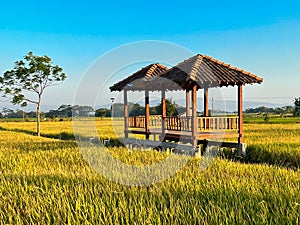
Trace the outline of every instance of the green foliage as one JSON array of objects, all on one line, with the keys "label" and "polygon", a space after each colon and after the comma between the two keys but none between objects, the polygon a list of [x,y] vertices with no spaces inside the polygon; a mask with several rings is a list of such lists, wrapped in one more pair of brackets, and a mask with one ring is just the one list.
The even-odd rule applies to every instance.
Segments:
[{"label": "green foliage", "polygon": [[[122,103],[114,103],[112,107],[110,109],[110,114],[109,112],[108,116],[112,116],[112,112],[113,113],[113,117],[123,117],[124,115],[124,104]],[[132,103],[129,103],[129,112],[132,104]]]},{"label": "green foliage", "polygon": [[[100,117],[110,117],[112,111],[114,117],[123,117],[124,115],[124,104],[122,103],[114,103],[112,108],[111,109],[107,109],[101,108],[96,110],[96,112],[95,116]],[[145,107],[140,105],[139,103],[133,103],[129,102],[128,104],[128,108],[129,116],[136,116],[145,115]],[[167,116],[173,116],[178,115],[177,109],[180,107],[175,103],[168,99],[167,98],[166,103]],[[150,114],[153,115],[161,115],[161,103],[160,103],[156,106],[150,107]]]},{"label": "green foliage", "polygon": [[99,108],[101,109],[97,109],[95,112],[95,116],[98,117],[108,117],[106,116],[110,115],[110,110],[106,108]]},{"label": "green foliage", "polygon": [[295,98],[294,101],[295,106],[294,111],[294,116],[296,117],[300,117],[300,96],[299,98]]},{"label": "green foliage", "polygon": [[[145,115],[145,107],[142,106],[137,103],[129,105],[129,116],[134,116]],[[124,115],[124,111],[123,109],[123,113]]]},{"label": "green foliage", "polygon": [[[5,72],[3,76],[0,76],[0,91],[4,92],[4,97],[11,97],[11,102],[14,104],[19,104],[24,107],[29,103],[37,104],[37,134],[40,135],[40,130],[39,126],[40,118],[40,108],[42,96],[46,88],[57,84],[66,79],[66,74],[64,73],[62,68],[57,65],[53,65],[51,58],[47,56],[36,56],[30,51],[25,57],[24,55],[24,60],[16,61],[13,69]],[[35,98],[31,97],[30,93],[32,93],[37,97]]]},{"label": "green foliage", "polygon": [[[179,107],[174,101],[173,103],[171,99],[166,99],[166,106],[167,116],[174,116],[178,115],[177,108]],[[162,109],[162,104],[160,103],[159,102],[158,106],[154,107],[152,113],[153,111],[153,115],[161,115]]]},{"label": "green foliage", "polygon": [[293,113],[294,108],[292,107],[294,106],[287,106],[274,108],[270,108],[263,106],[255,108],[249,108],[245,110],[245,113],[267,113],[278,114],[282,114]]},{"label": "green foliage", "polygon": [[[1,76],[0,81],[1,90],[3,91],[5,96],[12,96],[12,103],[16,104],[20,104],[24,106],[28,103],[33,103],[38,104],[42,95],[47,87],[55,85],[62,81],[66,79],[66,75],[62,72],[62,68],[57,65],[53,65],[51,58],[47,56],[36,56],[30,51],[24,58],[25,61],[21,60],[15,62],[14,69],[5,72],[3,76]],[[30,99],[26,94],[30,92],[37,94],[37,99]]]},{"label": "green foliage", "polygon": [[265,113],[264,118],[265,123],[269,123],[270,119],[270,118],[268,113]]},{"label": "green foliage", "polygon": [[76,115],[73,116],[82,116],[84,117],[89,116],[93,116],[94,114],[94,109],[90,106],[85,106],[73,105],[75,106],[67,105],[61,105],[55,110],[51,110],[44,115],[47,117],[49,117],[53,119],[53,118],[58,117],[62,118],[63,117],[72,117],[73,115],[73,111]]}]

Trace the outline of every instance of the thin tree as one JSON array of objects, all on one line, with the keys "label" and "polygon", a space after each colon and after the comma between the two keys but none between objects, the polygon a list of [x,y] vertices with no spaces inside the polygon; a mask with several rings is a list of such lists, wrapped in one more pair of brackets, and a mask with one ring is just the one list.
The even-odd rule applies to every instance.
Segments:
[{"label": "thin tree", "polygon": [[16,61],[13,69],[5,72],[0,78],[0,91],[4,92],[4,97],[11,97],[11,102],[14,104],[20,104],[21,106],[25,106],[29,103],[36,104],[37,134],[40,137],[40,109],[43,95],[46,88],[56,85],[60,83],[66,79],[66,74],[64,73],[62,68],[57,65],[53,65],[52,59],[47,56],[36,56],[30,51],[25,57],[24,55],[24,60]]}]

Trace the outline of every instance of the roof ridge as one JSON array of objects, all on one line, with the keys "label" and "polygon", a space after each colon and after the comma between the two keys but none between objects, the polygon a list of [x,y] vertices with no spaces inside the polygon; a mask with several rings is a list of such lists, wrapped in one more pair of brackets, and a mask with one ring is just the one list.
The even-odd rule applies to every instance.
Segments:
[{"label": "roof ridge", "polygon": [[169,70],[167,69],[170,69],[166,66],[162,64],[158,63],[156,63],[157,66],[163,69]]},{"label": "roof ridge", "polygon": [[[148,70],[146,74],[146,76],[151,77],[152,75],[156,70],[158,68],[162,69],[167,71],[168,70],[170,69],[166,66],[159,63],[153,63],[155,64],[151,64],[148,66],[152,65],[151,66]],[[160,76],[163,72],[159,72],[161,73],[156,76]]]},{"label": "roof ridge", "polygon": [[144,75],[143,77],[149,78],[153,77],[153,75],[154,73],[154,76],[158,76],[158,74],[156,75],[155,71],[159,68],[158,73],[161,73],[164,70],[168,70],[169,68],[159,63],[153,63],[143,67],[139,70],[134,73],[126,78],[118,82],[109,88],[112,90],[117,90],[119,85],[123,85],[121,84],[125,81],[130,81],[131,79],[135,80],[135,76],[139,75],[140,72],[144,73]]},{"label": "roof ridge", "polygon": [[[189,72],[188,76],[187,76],[186,80],[192,79],[195,80],[195,78],[197,70],[193,69],[195,67],[196,63],[200,65],[202,61],[203,55],[199,54],[192,56],[189,58],[184,60],[175,66],[171,68],[171,69],[175,67],[181,70],[182,70],[183,65],[184,65],[188,62],[192,60],[194,58],[196,58],[195,62],[193,64],[192,68]],[[199,55],[200,57],[200,62],[197,63],[197,61],[199,61]],[[185,70],[182,71],[187,73],[187,71],[183,71]]]},{"label": "roof ridge", "polygon": [[157,67],[157,64],[151,64],[150,68],[148,69],[146,74],[145,75],[149,77],[151,77],[151,76]]},{"label": "roof ridge", "polygon": [[195,68],[200,68],[201,62],[202,64],[203,56],[204,55],[198,54],[195,56],[193,57],[196,57],[196,61],[195,61],[190,73],[189,77],[186,78],[189,79],[193,79],[191,80],[195,81],[198,69]]},{"label": "roof ridge", "polygon": [[154,64],[150,64],[146,66],[141,68],[141,69],[137,71],[131,75],[124,79],[118,82],[114,85],[111,87],[116,86],[121,83],[125,80],[131,79],[133,77],[137,74],[142,70],[147,69],[145,68],[150,67]]}]

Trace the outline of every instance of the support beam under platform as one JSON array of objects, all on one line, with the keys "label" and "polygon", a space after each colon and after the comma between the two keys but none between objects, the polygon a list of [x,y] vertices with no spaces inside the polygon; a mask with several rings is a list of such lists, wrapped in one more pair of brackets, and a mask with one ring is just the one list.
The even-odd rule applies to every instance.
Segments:
[{"label": "support beam under platform", "polygon": [[165,151],[166,149],[170,149],[173,153],[182,154],[193,156],[198,156],[200,155],[207,150],[208,147],[215,146],[219,148],[224,148],[224,147],[237,149],[237,152],[238,156],[246,157],[246,144],[242,143],[226,142],[221,142],[205,140],[198,140],[198,146],[203,144],[203,152],[200,154],[200,150],[196,147],[192,146],[189,144],[181,144],[173,142],[164,142],[148,140],[144,140],[132,138],[125,138],[124,141],[124,145],[130,148],[131,149],[135,148],[138,149],[143,149],[145,150],[150,148],[155,149],[160,149],[161,151]]},{"label": "support beam under platform", "polygon": [[132,148],[141,149],[146,149],[150,148],[159,149],[163,151],[167,150],[165,149],[170,149],[171,151],[175,153],[188,155],[193,156],[195,156],[197,151],[196,148],[190,145],[174,143],[175,142],[163,142],[147,140],[143,140],[132,138],[125,138],[124,141],[124,145],[132,149]]},{"label": "support beam under platform", "polygon": [[201,144],[203,145],[204,152],[206,148],[210,146],[215,146],[220,148],[224,148],[224,147],[228,148],[232,148],[237,149],[237,153],[239,157],[240,156],[245,157],[246,155],[246,151],[247,145],[245,143],[227,142],[221,142],[210,140],[198,140],[198,145]]}]

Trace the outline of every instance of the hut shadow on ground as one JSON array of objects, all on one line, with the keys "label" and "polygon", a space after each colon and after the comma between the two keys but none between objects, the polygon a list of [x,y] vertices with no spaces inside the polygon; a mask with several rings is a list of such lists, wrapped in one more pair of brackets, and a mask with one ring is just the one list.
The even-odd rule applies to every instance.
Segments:
[{"label": "hut shadow on ground", "polygon": [[[62,140],[75,140],[75,135],[67,132],[61,132],[59,133],[51,134],[47,134],[41,133],[41,137],[57,139]],[[0,125],[0,130],[5,131],[15,132],[22,133],[34,136],[38,135],[36,133],[36,132],[28,130],[16,128],[11,129],[2,127]]]},{"label": "hut shadow on ground", "polygon": [[[99,138],[94,138],[83,136],[76,136],[72,133],[65,132],[61,132],[59,133],[47,134],[41,133],[41,137],[67,141],[72,140],[72,141],[79,140],[96,144],[103,143],[104,141],[103,139]],[[0,131],[4,131],[15,132],[26,134],[34,136],[37,136],[36,132],[24,129],[15,128],[11,129],[3,127],[0,126]],[[116,138],[110,138],[108,142],[107,143],[108,146],[117,147],[123,146],[122,145],[122,143]]]}]

